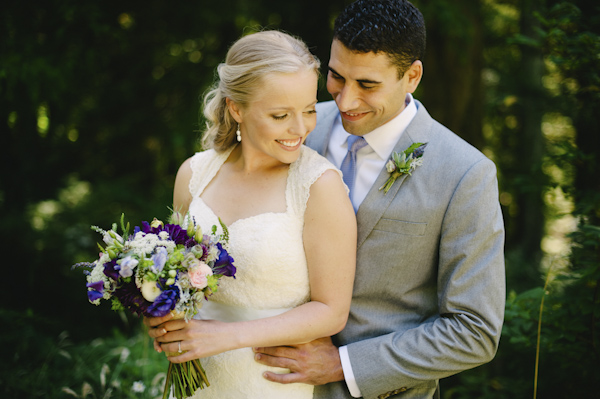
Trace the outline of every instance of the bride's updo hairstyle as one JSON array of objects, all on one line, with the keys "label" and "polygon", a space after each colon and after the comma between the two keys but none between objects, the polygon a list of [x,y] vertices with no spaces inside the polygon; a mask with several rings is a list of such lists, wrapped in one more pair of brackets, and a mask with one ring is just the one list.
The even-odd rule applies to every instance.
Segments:
[{"label": "bride's updo hairstyle", "polygon": [[320,61],[310,53],[305,43],[298,39],[280,31],[262,31],[242,37],[233,44],[227,54],[225,62],[220,64],[217,69],[218,80],[204,98],[203,113],[206,120],[206,129],[202,138],[202,145],[204,149],[213,148],[217,151],[222,152],[237,142],[236,137],[237,123],[229,112],[225,99],[228,98],[241,107],[245,107],[252,101],[260,87],[263,77],[273,73],[294,73],[304,68],[312,69],[319,75]]}]

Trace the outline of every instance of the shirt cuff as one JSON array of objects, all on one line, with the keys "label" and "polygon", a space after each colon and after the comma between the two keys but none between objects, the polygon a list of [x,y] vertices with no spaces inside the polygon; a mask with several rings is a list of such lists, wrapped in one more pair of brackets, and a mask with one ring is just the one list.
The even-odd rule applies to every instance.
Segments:
[{"label": "shirt cuff", "polygon": [[347,346],[342,346],[338,348],[343,371],[346,384],[350,393],[352,397],[357,398],[362,397],[362,394],[356,382],[352,369],[348,353]]}]

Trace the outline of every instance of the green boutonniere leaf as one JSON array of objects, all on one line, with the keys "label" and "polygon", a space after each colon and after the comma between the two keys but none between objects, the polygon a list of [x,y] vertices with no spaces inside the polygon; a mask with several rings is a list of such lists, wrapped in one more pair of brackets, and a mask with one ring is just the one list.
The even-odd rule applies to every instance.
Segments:
[{"label": "green boutonniere leaf", "polygon": [[386,168],[390,176],[387,180],[384,185],[379,188],[379,190],[384,190],[385,195],[393,185],[397,178],[405,174],[411,175],[411,172],[415,170],[417,166],[421,166],[423,162],[421,158],[428,143],[414,143],[401,153],[393,152],[391,158],[386,164]]}]

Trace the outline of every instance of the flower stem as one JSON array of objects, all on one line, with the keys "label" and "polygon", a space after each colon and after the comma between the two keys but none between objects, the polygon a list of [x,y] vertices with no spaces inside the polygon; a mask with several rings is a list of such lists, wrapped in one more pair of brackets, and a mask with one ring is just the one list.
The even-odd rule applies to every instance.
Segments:
[{"label": "flower stem", "polygon": [[170,362],[169,361],[169,366],[168,368],[167,375],[165,383],[165,386],[162,399],[167,399],[168,397],[169,389],[171,385],[172,379],[172,365],[174,365]]}]

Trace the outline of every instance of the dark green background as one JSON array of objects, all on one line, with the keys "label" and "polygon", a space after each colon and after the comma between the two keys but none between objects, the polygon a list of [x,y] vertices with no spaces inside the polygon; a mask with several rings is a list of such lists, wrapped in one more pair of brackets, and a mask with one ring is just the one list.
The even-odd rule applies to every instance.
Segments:
[{"label": "dark green background", "polygon": [[[53,1],[12,1],[0,6],[0,228],[2,239],[1,333],[6,377],[12,363],[22,364],[35,339],[59,336],[66,329],[77,343],[109,334],[115,328],[134,334],[140,323],[112,313],[108,306],[94,307],[87,303],[84,277],[70,267],[75,262],[94,259],[99,236],[88,228],[92,224],[107,228],[124,212],[132,223],[167,215],[177,166],[199,148],[199,101],[230,44],[241,35],[262,28],[280,28],[304,39],[326,67],[334,18],[349,1],[222,0],[218,1]],[[424,63],[425,76],[415,96],[424,103],[431,115],[480,149],[497,164],[507,236],[506,246],[508,298],[506,331],[497,358],[491,364],[443,382],[446,397],[531,397],[539,306],[549,257],[541,248],[543,238],[557,235],[552,223],[568,215],[582,235],[574,241],[586,256],[563,255],[561,274],[569,277],[554,289],[555,306],[566,312],[563,304],[571,300],[578,306],[554,319],[549,318],[544,330],[553,335],[542,348],[542,385],[548,397],[569,397],[577,390],[597,389],[598,372],[572,372],[574,366],[589,370],[599,362],[598,333],[600,235],[594,229],[600,219],[598,163],[599,143],[599,7],[588,1],[496,0],[417,0],[428,26],[428,48]],[[550,199],[560,189],[568,205],[561,207]],[[567,327],[580,315],[582,325],[572,332]],[[318,99],[330,99],[322,80]],[[580,295],[565,297],[570,283]],[[571,359],[567,353],[581,353],[584,360]],[[567,346],[555,345],[561,340],[572,342]]]}]

